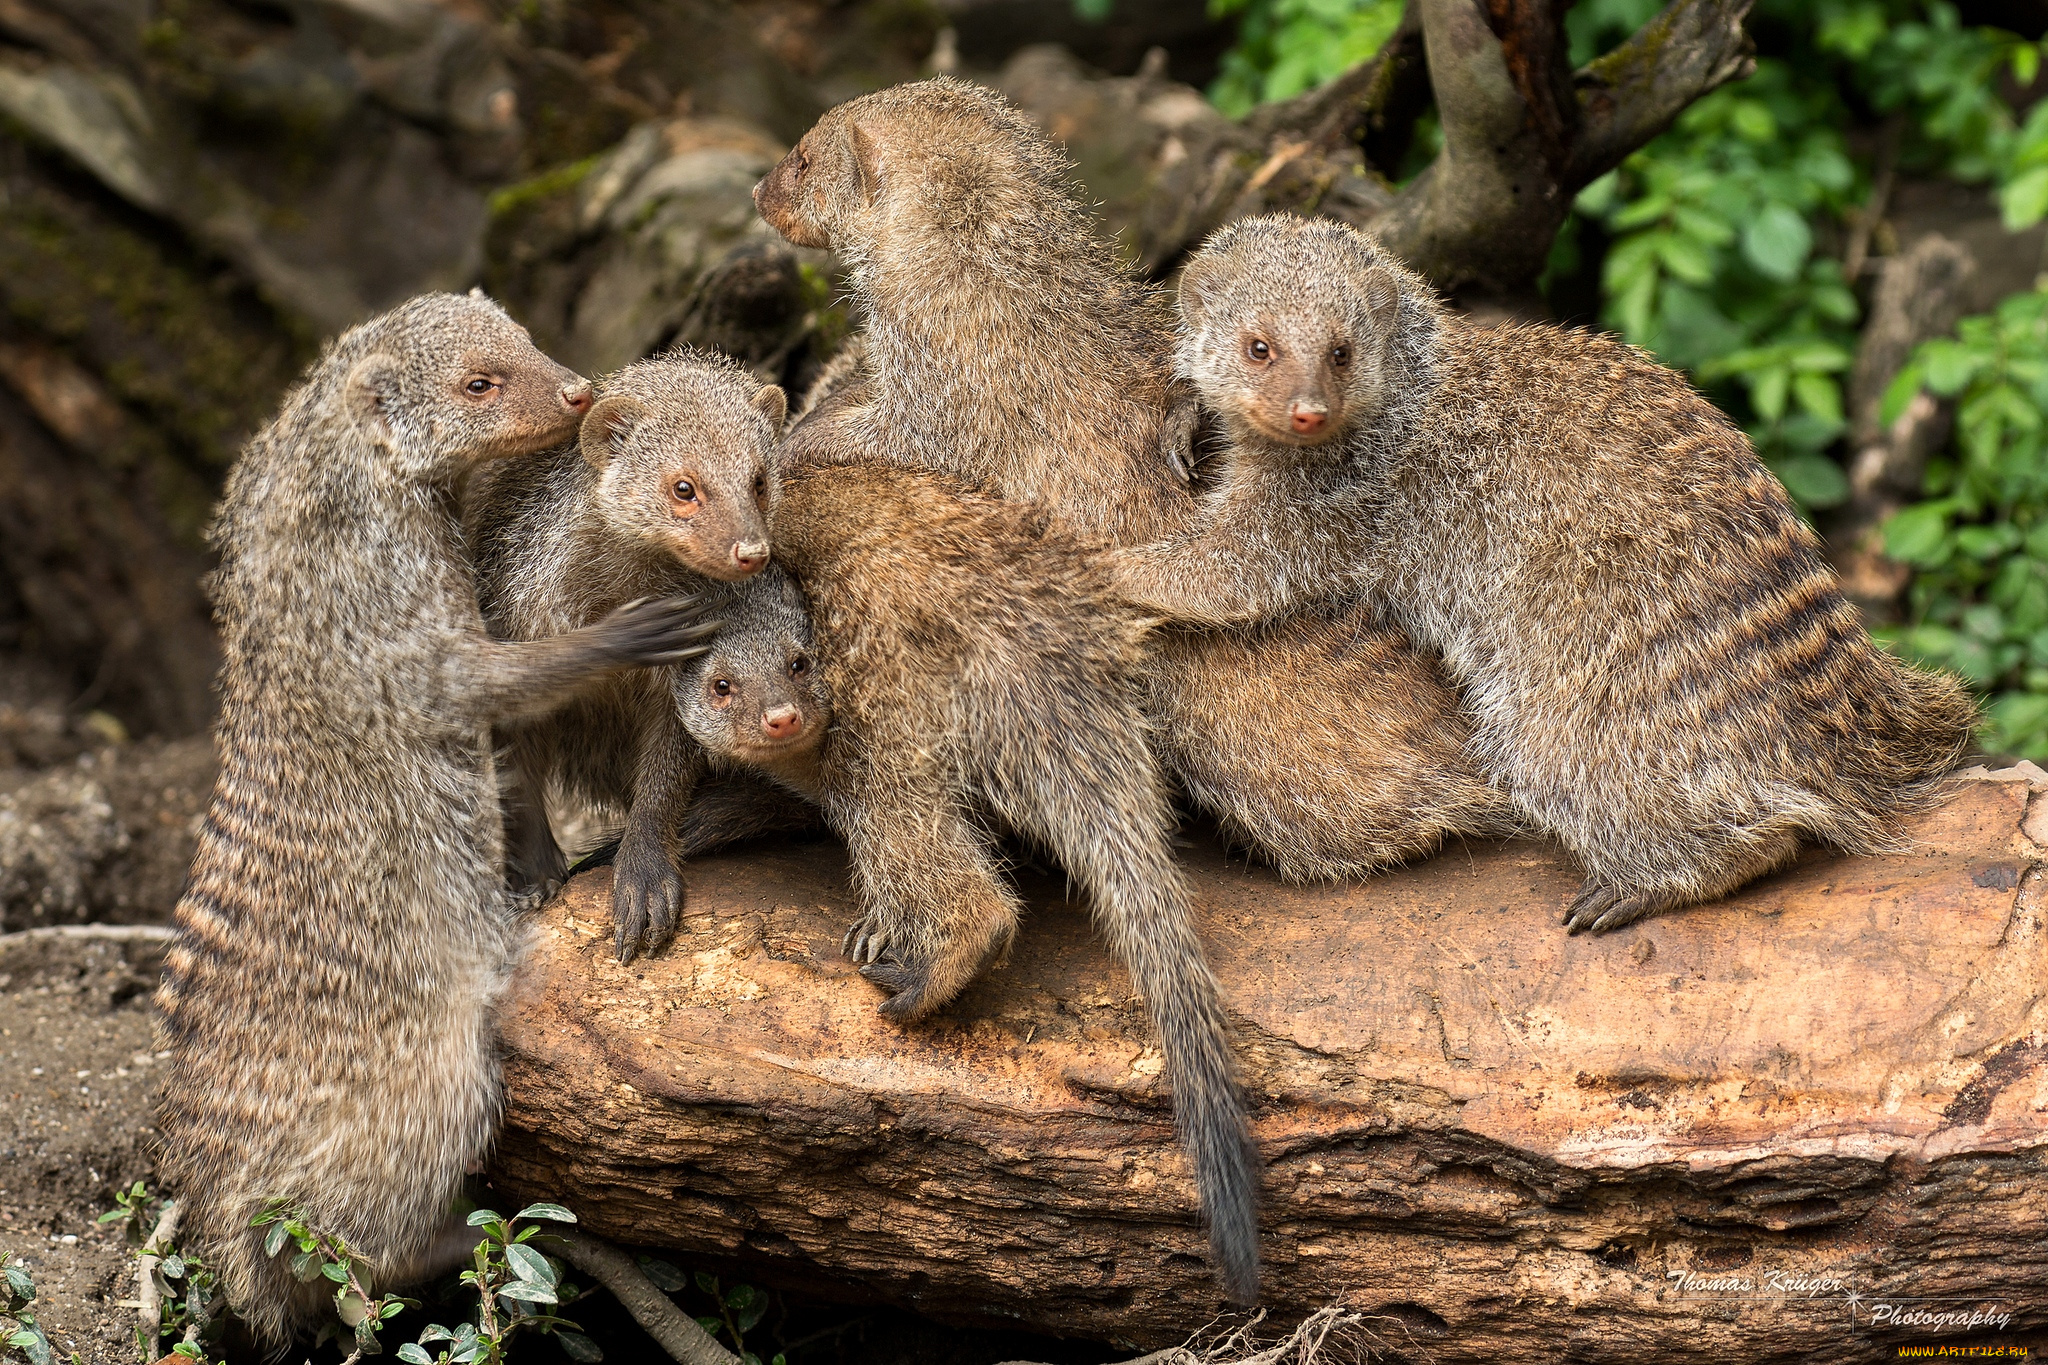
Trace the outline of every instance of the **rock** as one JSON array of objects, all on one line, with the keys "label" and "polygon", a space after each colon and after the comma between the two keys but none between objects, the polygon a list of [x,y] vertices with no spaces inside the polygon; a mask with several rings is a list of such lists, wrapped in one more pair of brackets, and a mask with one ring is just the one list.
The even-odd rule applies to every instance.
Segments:
[{"label": "rock", "polygon": [[211,740],[204,736],[171,742],[147,741],[126,748],[102,747],[66,765],[33,775],[0,774],[0,932],[96,920],[126,925],[168,923],[188,869],[216,767]]},{"label": "rock", "polygon": [[[1336,1301],[1368,1313],[1384,1344],[1441,1361],[1893,1359],[1898,1341],[1952,1339],[1910,1313],[2000,1313],[2001,1341],[2048,1324],[2048,868],[2020,827],[2048,783],[2012,770],[1972,776],[1896,856],[1853,860],[1814,852],[1736,897],[1602,936],[1566,937],[1558,921],[1578,882],[1569,859],[1534,843],[1464,848],[1358,885],[1294,889],[1203,846],[1189,856],[1199,923],[1231,1009],[1264,1161],[1265,1302],[1281,1321]],[[769,1281],[903,1302],[935,1316],[1155,1345],[1177,1343],[1220,1310],[1154,1047],[1136,1000],[1080,912],[1042,882],[1015,955],[927,1028],[896,1029],[837,948],[851,911],[840,853],[823,844],[750,851],[694,863],[684,932],[662,957],[621,968],[610,959],[607,872],[582,875],[546,911],[503,1017],[509,1109],[491,1178],[514,1197],[568,1201],[597,1234]]]}]

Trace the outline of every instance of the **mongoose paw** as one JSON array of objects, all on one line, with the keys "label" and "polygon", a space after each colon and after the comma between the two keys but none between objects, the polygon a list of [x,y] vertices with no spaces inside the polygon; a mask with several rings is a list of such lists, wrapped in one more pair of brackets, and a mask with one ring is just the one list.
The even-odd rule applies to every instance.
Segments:
[{"label": "mongoose paw", "polygon": [[1658,897],[1645,893],[1631,893],[1615,887],[1588,882],[1565,913],[1563,922],[1569,933],[1576,934],[1583,931],[1602,932],[1623,927],[1661,908],[1663,902]]},{"label": "mongoose paw", "polygon": [[885,992],[888,997],[877,1007],[884,1016],[901,1022],[916,1019],[929,1011],[932,1006],[928,1001],[930,978],[929,966],[912,966],[894,958],[886,958],[860,967],[860,974]]},{"label": "mongoose paw", "polygon": [[638,954],[655,955],[673,939],[685,899],[685,885],[665,850],[635,850],[623,844],[615,861],[612,892],[616,956],[620,963],[630,963]]},{"label": "mongoose paw", "polygon": [[615,610],[597,626],[606,646],[620,662],[640,666],[656,666],[682,663],[707,653],[721,622],[715,618],[706,619],[715,601],[703,594],[635,601]]},{"label": "mongoose paw", "polygon": [[559,881],[548,881],[511,890],[508,894],[509,909],[516,916],[524,916],[538,911],[550,901],[563,884]]}]

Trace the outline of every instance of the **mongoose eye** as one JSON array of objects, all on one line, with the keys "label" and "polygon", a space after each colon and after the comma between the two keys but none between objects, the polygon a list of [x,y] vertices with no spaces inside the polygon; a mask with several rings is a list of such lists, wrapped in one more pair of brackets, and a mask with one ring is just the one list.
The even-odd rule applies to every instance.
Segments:
[{"label": "mongoose eye", "polygon": [[693,483],[687,480],[678,480],[673,487],[673,496],[679,501],[687,502],[696,500],[696,491]]},{"label": "mongoose eye", "polygon": [[753,492],[757,499],[762,498],[765,494],[765,477],[761,475],[757,475],[754,481]]},{"label": "mongoose eye", "polygon": [[470,379],[465,386],[465,391],[471,395],[480,397],[490,392],[496,385],[489,379],[480,377]]},{"label": "mongoose eye", "polygon": [[717,698],[729,700],[733,692],[732,684],[728,679],[720,678],[713,681],[710,690]]},{"label": "mongoose eye", "polygon": [[1271,349],[1269,345],[1264,339],[1255,338],[1247,345],[1247,354],[1252,360],[1262,363],[1269,361],[1271,357]]},{"label": "mongoose eye", "polygon": [[1331,361],[1334,366],[1341,367],[1348,365],[1350,358],[1350,350],[1348,345],[1338,345],[1331,351]]},{"label": "mongoose eye", "polygon": [[790,662],[789,671],[792,676],[800,675],[807,671],[810,666],[810,661],[804,656],[799,655]]}]

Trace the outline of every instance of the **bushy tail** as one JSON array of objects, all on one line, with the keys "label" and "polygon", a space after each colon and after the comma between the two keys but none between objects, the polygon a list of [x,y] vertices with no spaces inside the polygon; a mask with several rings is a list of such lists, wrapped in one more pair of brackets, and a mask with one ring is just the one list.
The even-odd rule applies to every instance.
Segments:
[{"label": "bushy tail", "polygon": [[[1259,1267],[1256,1156],[1245,1118],[1219,990],[1191,921],[1185,881],[1170,852],[1166,800],[1136,701],[1122,707],[1099,682],[1088,690],[1034,692],[985,728],[988,795],[1009,824],[1050,850],[1089,895],[1099,924],[1145,1000],[1165,1056],[1180,1140],[1191,1158],[1209,1227],[1211,1252],[1227,1297],[1244,1305],[1256,1301]],[[1058,714],[1022,714],[1047,697],[1082,697],[1084,702]]]}]

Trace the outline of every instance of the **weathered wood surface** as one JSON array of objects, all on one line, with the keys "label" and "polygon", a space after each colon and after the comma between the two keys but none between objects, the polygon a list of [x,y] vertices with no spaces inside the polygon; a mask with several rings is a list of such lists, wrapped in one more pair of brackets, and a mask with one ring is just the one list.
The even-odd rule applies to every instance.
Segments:
[{"label": "weathered wood surface", "polygon": [[[1202,930],[1234,1017],[1264,1160],[1265,1301],[1283,1318],[1336,1300],[1371,1312],[1384,1347],[1438,1361],[1891,1359],[1899,1342],[2023,1341],[2048,1323],[2048,775],[2016,770],[1964,783],[1901,856],[1845,860],[1816,853],[1736,898],[1599,937],[1566,937],[1557,921],[1577,881],[1567,859],[1532,843],[1463,848],[1365,884],[1299,890],[1204,848],[1189,855]],[[1014,1323],[1147,1345],[1177,1342],[1219,1310],[1143,1013],[1079,909],[1039,896],[1015,955],[933,1025],[904,1031],[877,1017],[875,993],[838,954],[849,907],[837,848],[821,843],[697,862],[685,930],[664,957],[622,968],[610,961],[606,873],[584,875],[548,909],[505,1015],[509,1119],[491,1177],[518,1197],[565,1198],[603,1236],[742,1265],[759,1280],[843,1286],[958,1320]],[[1994,1314],[1974,1331],[1925,1324],[1924,1314]]]}]

